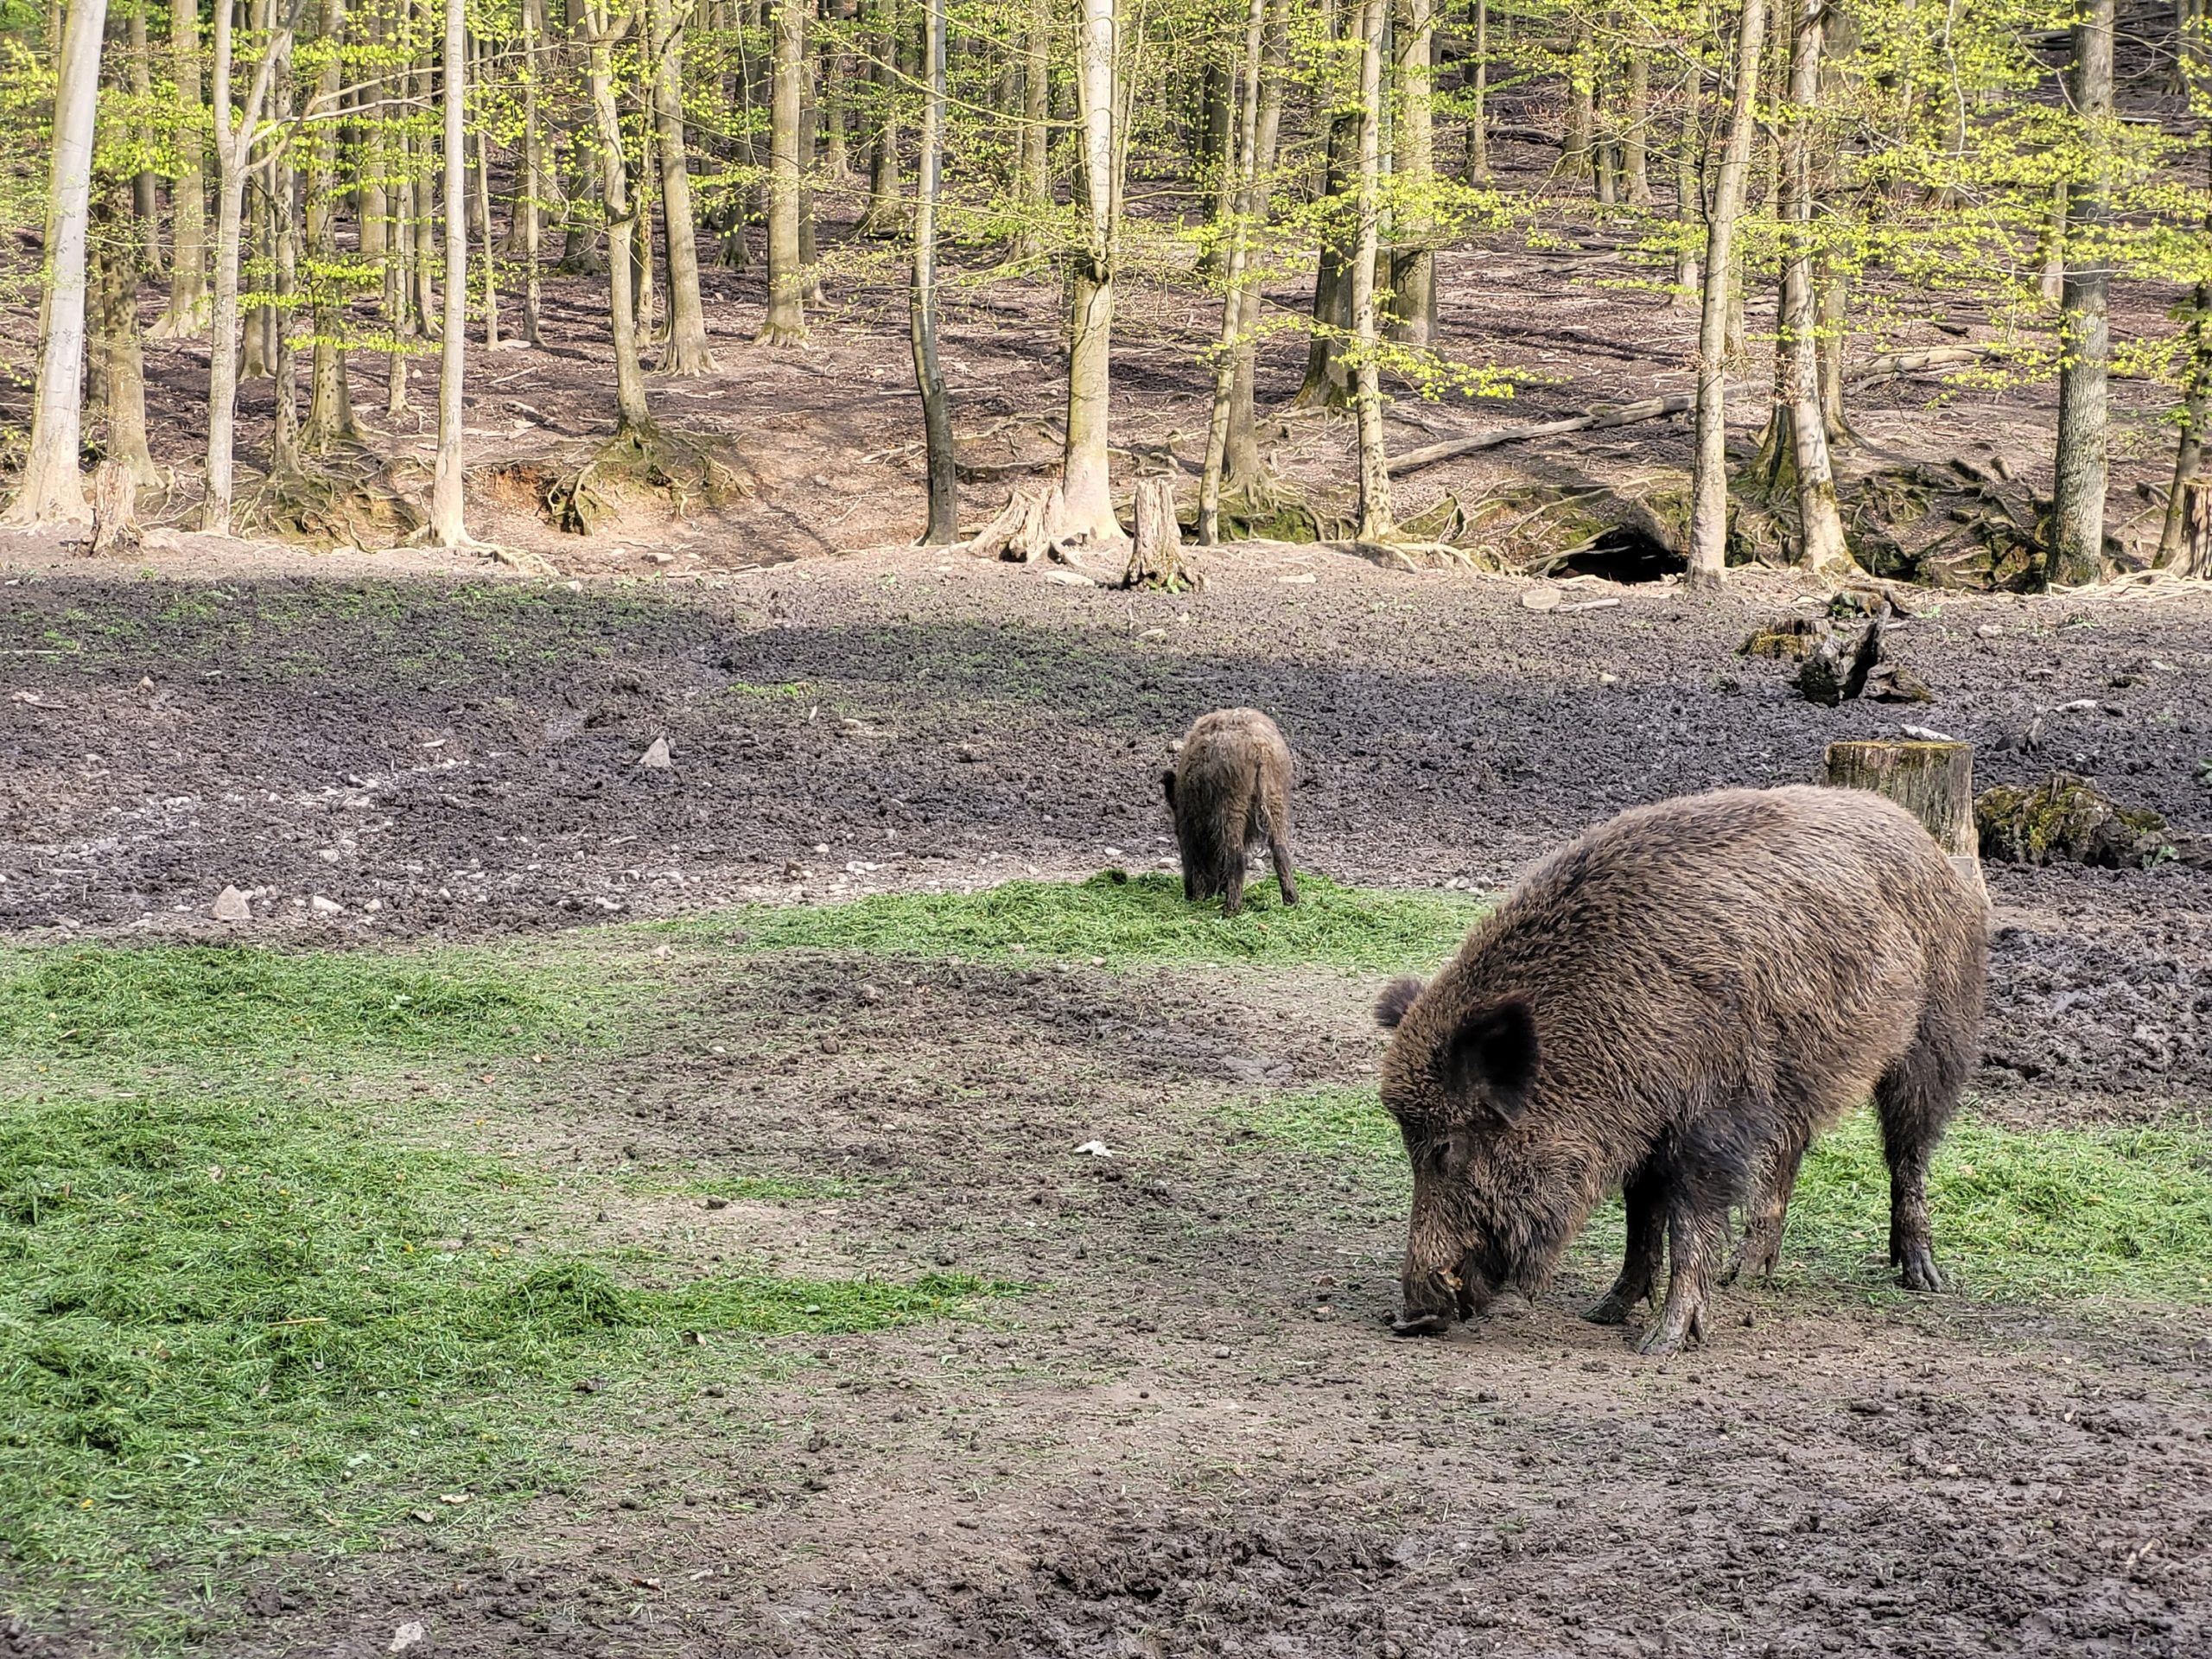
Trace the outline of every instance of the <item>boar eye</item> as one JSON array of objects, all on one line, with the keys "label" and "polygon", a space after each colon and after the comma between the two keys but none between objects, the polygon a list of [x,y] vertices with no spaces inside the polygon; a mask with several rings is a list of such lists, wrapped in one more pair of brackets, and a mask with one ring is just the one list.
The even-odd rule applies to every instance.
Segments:
[{"label": "boar eye", "polygon": [[1438,1174],[1446,1176],[1456,1175],[1465,1164],[1465,1149],[1458,1135],[1449,1135],[1433,1141],[1428,1147],[1428,1160],[1431,1169]]}]

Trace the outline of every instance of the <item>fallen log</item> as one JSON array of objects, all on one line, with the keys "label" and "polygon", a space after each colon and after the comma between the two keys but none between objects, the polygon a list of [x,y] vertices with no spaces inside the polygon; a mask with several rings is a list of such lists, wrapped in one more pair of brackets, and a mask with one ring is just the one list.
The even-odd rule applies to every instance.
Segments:
[{"label": "fallen log", "polygon": [[1480,451],[1518,442],[1590,429],[1616,427],[1687,412],[1693,407],[1693,395],[1685,392],[1624,404],[1599,404],[1579,416],[1446,440],[1415,448],[1389,461],[1389,468],[1392,477]]}]

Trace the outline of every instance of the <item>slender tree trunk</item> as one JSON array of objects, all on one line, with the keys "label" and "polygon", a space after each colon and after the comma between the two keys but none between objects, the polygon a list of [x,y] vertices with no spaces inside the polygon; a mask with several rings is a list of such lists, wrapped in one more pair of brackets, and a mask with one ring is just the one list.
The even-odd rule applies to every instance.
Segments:
[{"label": "slender tree trunk", "polygon": [[708,342],[702,295],[682,97],[683,44],[681,22],[667,0],[653,0],[656,33],[663,37],[654,82],[654,112],[660,160],[670,297],[670,335],[662,370],[676,377],[694,377],[711,372],[716,366]]},{"label": "slender tree trunk", "polygon": [[208,327],[210,302],[207,289],[204,158],[207,144],[202,104],[198,0],[172,0],[170,46],[173,77],[182,116],[176,137],[179,168],[170,187],[173,223],[170,300],[167,309],[151,330],[156,339],[196,337]]},{"label": "slender tree trunk", "polygon": [[839,38],[823,45],[818,61],[823,172],[836,186],[843,187],[854,178],[850,158],[848,84],[851,74],[852,60],[843,47],[842,29],[849,13],[847,0],[831,0],[830,16],[839,27]]},{"label": "slender tree trunk", "polygon": [[1584,26],[1576,33],[1568,60],[1568,115],[1567,133],[1560,165],[1560,173],[1572,181],[1592,176],[1596,115],[1595,97],[1595,50],[1589,29]]},{"label": "slender tree trunk", "polygon": [[[2199,283],[2193,290],[2186,332],[2188,343],[2180,430],[2174,470],[2156,561],[2159,567],[2171,568],[2184,561],[2193,497],[2207,489],[2202,461],[2208,427],[2212,425],[2212,283]],[[2212,569],[2195,569],[2189,574],[2212,575]]]},{"label": "slender tree trunk", "polygon": [[2052,538],[2045,575],[2052,584],[2094,583],[2102,574],[2107,464],[2110,251],[2102,239],[2110,215],[2105,194],[2109,123],[2113,115],[2114,63],[2114,0],[2090,0],[2074,32],[2073,104],[2088,127],[2092,177],[2074,182],[2068,197],[2067,266],[2060,303],[2060,396]]},{"label": "slender tree trunk", "polygon": [[800,146],[807,19],[806,0],[777,0],[772,106],[768,230],[768,303],[759,343],[772,346],[798,344],[806,340],[800,235],[802,181]]},{"label": "slender tree trunk", "polygon": [[293,14],[288,10],[265,42],[238,119],[232,124],[231,93],[232,23],[230,6],[219,3],[214,9],[213,66],[213,148],[216,160],[218,209],[210,332],[211,358],[206,491],[200,526],[208,533],[228,536],[232,527],[238,332],[238,289],[245,188],[253,142],[261,124],[280,53],[289,50]]},{"label": "slender tree trunk", "polygon": [[[273,383],[273,422],[270,474],[275,478],[297,474],[301,470],[296,367],[292,342],[290,301],[297,288],[297,181],[289,147],[280,150],[268,168],[271,305],[267,309],[270,331],[269,367]],[[290,42],[286,42],[272,83],[272,106],[280,119],[289,122],[294,110]]]},{"label": "slender tree trunk", "polygon": [[[1699,109],[1703,94],[1702,70],[1695,54],[1687,54],[1681,91],[1681,110],[1675,154],[1675,193],[1676,253],[1673,276],[1674,304],[1686,309],[1694,302],[1701,283],[1698,256],[1699,232],[1705,213],[1701,187],[1703,134]],[[1704,7],[1699,6],[1693,27],[1700,36],[1704,29]]]},{"label": "slender tree trunk", "polygon": [[1214,393],[1201,480],[1198,540],[1211,546],[1220,540],[1219,510],[1239,360],[1248,243],[1255,197],[1260,95],[1267,0],[1249,0],[1242,73],[1233,108],[1231,149],[1222,158],[1225,175],[1233,168],[1234,188],[1230,205],[1225,265],[1225,289],[1215,371]]},{"label": "slender tree trunk", "polygon": [[[139,225],[137,252],[132,263],[133,270],[159,270],[162,264],[158,185],[158,176],[150,166],[142,166],[134,175],[132,192],[133,213]],[[132,93],[142,112],[152,108],[152,89],[147,16],[148,0],[131,0],[129,21],[130,79]],[[155,147],[152,123],[143,115],[136,124],[136,136],[141,157],[152,156]]]},{"label": "slender tree trunk", "polygon": [[[388,262],[393,245],[390,226],[391,201],[385,181],[391,149],[384,113],[372,106],[380,104],[388,86],[382,73],[373,75],[354,92],[354,108],[372,111],[363,125],[365,136],[359,164],[365,168],[358,194],[359,249],[364,260]],[[380,58],[387,33],[386,16],[381,7],[370,10],[365,31],[372,48]]]},{"label": "slender tree trunk", "polygon": [[1437,302],[1433,226],[1422,206],[1434,179],[1433,81],[1433,71],[1434,0],[1401,0],[1402,27],[1395,34],[1399,118],[1396,127],[1395,171],[1403,181],[1413,206],[1399,218],[1399,228],[1407,233],[1406,242],[1393,250],[1390,261],[1391,337],[1406,343],[1426,347],[1433,337]]},{"label": "slender tree trunk", "polygon": [[1120,60],[1117,0],[1082,0],[1077,82],[1082,135],[1084,245],[1073,256],[1071,287],[1069,400],[1062,474],[1062,532],[1102,542],[1118,541],[1122,532],[1111,501],[1109,447],[1111,355],[1121,201]]},{"label": "slender tree trunk", "polygon": [[[416,305],[423,333],[435,340],[442,338],[442,311],[433,276],[433,249],[437,245],[435,203],[437,169],[431,162],[432,149],[426,142],[423,151],[423,163],[416,168],[413,183],[416,296]],[[436,107],[435,70],[428,52],[416,66],[415,84],[417,105],[426,110]],[[416,0],[417,11],[426,18],[437,15],[431,10],[433,0]]]},{"label": "slender tree trunk", "polygon": [[1471,105],[1467,124],[1466,175],[1471,185],[1486,183],[1490,177],[1486,110],[1490,60],[1489,37],[1489,0],[1473,0],[1474,58],[1471,69]]},{"label": "slender tree trunk", "polygon": [[1766,0],[1741,0],[1734,83],[1726,141],[1708,219],[1696,378],[1695,438],[1687,576],[1693,585],[1715,587],[1724,579],[1727,541],[1729,496],[1726,441],[1726,386],[1727,321],[1737,220],[1742,210],[1754,133],[1757,97],[1766,24]]},{"label": "slender tree trunk", "polygon": [[412,271],[416,242],[411,210],[412,189],[405,179],[413,164],[411,141],[404,131],[397,136],[393,146],[401,181],[390,195],[393,207],[392,254],[385,273],[385,298],[387,324],[394,345],[387,358],[388,373],[385,412],[388,418],[395,418],[408,409],[408,347],[418,331],[413,300]]},{"label": "slender tree trunk", "polygon": [[467,48],[463,0],[444,0],[442,148],[444,199],[444,308],[440,371],[437,450],[431,495],[429,531],[435,545],[451,550],[466,542],[463,481],[464,378],[467,254],[467,153],[465,133]]},{"label": "slender tree trunk", "polygon": [[937,355],[936,221],[940,187],[941,149],[946,98],[945,0],[925,0],[925,74],[928,88],[922,117],[918,155],[919,181],[914,232],[910,311],[912,353],[923,408],[927,469],[928,516],[922,543],[938,546],[957,540],[957,473],[946,387]]},{"label": "slender tree trunk", "polygon": [[[1345,343],[1351,330],[1350,290],[1341,226],[1325,217],[1316,265],[1312,331],[1305,374],[1292,403],[1298,406],[1341,407],[1351,400]],[[1325,201],[1336,202],[1343,196],[1346,156],[1356,149],[1356,119],[1339,110],[1328,118],[1325,159],[1319,194]],[[1325,0],[1323,22],[1332,42],[1342,45],[1347,31],[1357,29],[1357,0]],[[1321,96],[1333,102],[1340,102],[1333,81]]]},{"label": "slender tree trunk", "polygon": [[1640,42],[1631,48],[1626,65],[1625,114],[1622,155],[1627,200],[1635,207],[1649,207],[1652,200],[1649,170],[1649,60],[1648,49]]},{"label": "slender tree trunk", "polygon": [[540,279],[544,167],[539,103],[544,22],[543,0],[524,0],[524,142],[521,188],[514,207],[520,218],[520,250],[524,264],[522,336],[533,348],[543,344],[540,328]]},{"label": "slender tree trunk", "polygon": [[1827,0],[1788,0],[1791,6],[1789,92],[1780,182],[1780,204],[1784,229],[1778,348],[1786,359],[1786,414],[1790,436],[1800,529],[1800,562],[1815,571],[1855,569],[1845,535],[1833,474],[1821,397],[1817,312],[1813,271],[1814,169],[1813,123],[1817,119],[1821,53]]},{"label": "slender tree trunk", "polygon": [[[309,454],[327,454],[336,443],[358,440],[359,434],[351,404],[347,360],[340,334],[345,326],[343,309],[331,300],[327,274],[316,282],[313,307],[314,334],[304,447]],[[310,256],[327,273],[339,255],[335,230],[335,190],[331,162],[335,130],[326,125],[310,134],[304,226]],[[336,107],[342,88],[338,49],[346,37],[347,21],[345,0],[322,0],[321,31],[328,51],[317,79],[315,108],[326,114]]]},{"label": "slender tree trunk", "polygon": [[636,332],[630,248],[635,211],[632,200],[613,82],[613,49],[631,27],[632,17],[626,14],[618,22],[609,16],[607,0],[586,0],[589,30],[588,80],[597,128],[602,200],[607,234],[612,339],[615,360],[619,434],[650,437],[654,426],[647,403]]},{"label": "slender tree trunk", "polygon": [[[1051,192],[1049,172],[1049,122],[1051,0],[1030,0],[1023,50],[1023,125],[1020,136],[1017,197],[1030,215],[1041,216],[1047,207]],[[1033,232],[1026,226],[1022,237],[1025,245],[1033,245]]]},{"label": "slender tree trunk", "polygon": [[1381,216],[1382,38],[1387,18],[1387,0],[1360,0],[1362,54],[1358,124],[1357,230],[1351,276],[1352,320],[1357,353],[1355,403],[1358,432],[1359,483],[1358,534],[1363,541],[1379,541],[1389,535],[1394,521],[1386,455],[1377,355],[1378,335],[1375,280]]},{"label": "slender tree trunk", "polygon": [[877,123],[871,154],[869,202],[858,227],[862,234],[889,235],[904,223],[905,213],[899,183],[899,139],[895,102],[901,34],[898,25],[896,0],[874,0],[875,52],[870,72]]},{"label": "slender tree trunk", "polygon": [[[497,352],[501,346],[496,258],[493,243],[490,184],[491,158],[488,122],[480,120],[475,137],[473,179],[476,232],[481,250],[482,278],[481,286],[486,351]],[[481,66],[489,63],[489,48],[480,40],[472,42],[479,86],[487,78]]]},{"label": "slender tree trunk", "polygon": [[143,370],[137,306],[140,270],[134,226],[124,226],[111,213],[103,225],[97,211],[94,217],[99,336],[96,353],[106,367],[107,456],[127,467],[139,489],[158,488],[162,479],[149,454],[146,433]]},{"label": "slender tree trunk", "polygon": [[1266,225],[1271,204],[1270,181],[1276,162],[1288,47],[1285,0],[1273,0],[1253,143],[1255,183],[1248,203],[1247,263],[1238,296],[1237,340],[1224,461],[1227,481],[1254,496],[1264,487],[1268,472],[1259,448],[1255,418],[1255,360],[1263,298],[1260,271],[1249,256],[1250,241]]},{"label": "slender tree trunk", "polygon": [[5,522],[26,525],[83,520],[89,516],[80,467],[91,175],[105,0],[74,0],[68,11],[58,58],[43,277],[46,302],[29,448],[18,492],[5,514]]}]

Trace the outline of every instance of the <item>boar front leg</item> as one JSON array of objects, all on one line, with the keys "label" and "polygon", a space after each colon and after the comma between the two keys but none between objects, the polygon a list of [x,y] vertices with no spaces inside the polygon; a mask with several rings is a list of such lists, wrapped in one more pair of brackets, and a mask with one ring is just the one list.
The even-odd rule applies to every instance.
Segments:
[{"label": "boar front leg", "polygon": [[1677,1185],[1670,1196],[1668,1236],[1670,1272],[1667,1294],[1659,1318],[1637,1344],[1640,1354],[1663,1357],[1704,1340],[1703,1314],[1713,1279],[1726,1249],[1727,1211],[1693,1207]]},{"label": "boar front leg", "polygon": [[1663,1185],[1656,1171],[1648,1163],[1631,1172],[1624,1185],[1627,1239],[1624,1264],[1617,1281],[1606,1294],[1585,1312],[1583,1317],[1594,1324],[1624,1325],[1635,1307],[1651,1295],[1662,1255],[1666,1224]]}]

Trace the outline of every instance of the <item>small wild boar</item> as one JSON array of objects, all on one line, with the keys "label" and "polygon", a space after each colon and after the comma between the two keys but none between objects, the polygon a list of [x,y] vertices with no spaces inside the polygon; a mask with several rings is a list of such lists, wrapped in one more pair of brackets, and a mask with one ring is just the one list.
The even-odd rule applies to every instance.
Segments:
[{"label": "small wild boar", "polygon": [[1382,1066],[1381,1099],[1400,1123],[1415,1178],[1398,1332],[1436,1332],[1479,1312],[1503,1289],[1536,1290],[1594,1206],[1616,1185],[1624,1192],[1629,1247],[1619,1280],[1586,1317],[1618,1324],[1650,1293],[1664,1247],[1671,1267],[1664,1305],[1640,1348],[1662,1354],[1702,1338],[1702,1309],[1720,1264],[1732,1204],[1751,1200],[1744,1264],[1770,1272],[1800,1159],[1812,1137],[1872,1092],[1892,1180],[1890,1255],[1908,1288],[1938,1289],[1925,1201],[1925,1173],[1975,1057],[1986,969],[1986,904],[1907,811],[1868,791],[1788,787],[1720,791],[1629,810],[1540,862],[1431,983],[1402,979],[1383,994],[1376,1017],[1395,1033]]},{"label": "small wild boar", "polygon": [[1189,728],[1173,769],[1164,773],[1163,783],[1179,845],[1186,899],[1198,900],[1223,893],[1224,915],[1235,917],[1242,907],[1248,849],[1264,842],[1268,848],[1285,905],[1299,902],[1289,851],[1291,753],[1275,722],[1256,709],[1232,709],[1205,714]]}]

